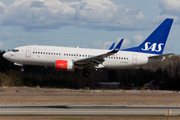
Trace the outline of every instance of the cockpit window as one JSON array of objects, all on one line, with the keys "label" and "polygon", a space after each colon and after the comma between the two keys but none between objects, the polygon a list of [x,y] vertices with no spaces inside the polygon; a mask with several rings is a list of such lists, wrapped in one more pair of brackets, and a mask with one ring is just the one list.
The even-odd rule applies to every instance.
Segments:
[{"label": "cockpit window", "polygon": [[19,50],[15,49],[10,50],[13,52],[19,52]]}]

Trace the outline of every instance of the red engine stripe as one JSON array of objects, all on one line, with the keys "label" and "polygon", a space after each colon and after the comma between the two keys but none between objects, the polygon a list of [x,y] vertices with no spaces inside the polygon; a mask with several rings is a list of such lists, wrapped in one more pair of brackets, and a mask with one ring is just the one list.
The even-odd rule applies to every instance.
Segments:
[{"label": "red engine stripe", "polygon": [[67,70],[68,65],[67,67],[68,64],[68,61],[64,60],[57,60],[56,63],[56,69],[59,70]]}]

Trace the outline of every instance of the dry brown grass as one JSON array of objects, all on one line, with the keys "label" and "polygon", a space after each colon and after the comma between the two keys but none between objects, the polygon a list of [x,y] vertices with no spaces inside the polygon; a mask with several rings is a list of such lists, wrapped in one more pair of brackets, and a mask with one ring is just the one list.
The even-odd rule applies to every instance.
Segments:
[{"label": "dry brown grass", "polygon": [[140,90],[86,90],[60,89],[44,88],[34,87],[36,88],[22,87],[4,87],[4,92],[0,92],[0,105],[180,105],[180,95],[179,93],[175,93],[172,91],[162,91]]}]

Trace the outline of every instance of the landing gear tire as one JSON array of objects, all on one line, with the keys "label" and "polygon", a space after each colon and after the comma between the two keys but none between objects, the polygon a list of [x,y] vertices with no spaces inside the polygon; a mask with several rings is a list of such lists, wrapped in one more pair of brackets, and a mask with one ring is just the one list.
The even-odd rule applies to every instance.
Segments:
[{"label": "landing gear tire", "polygon": [[21,71],[22,72],[24,72],[24,68],[22,66]]},{"label": "landing gear tire", "polygon": [[84,77],[88,77],[89,76],[89,72],[85,70],[83,74]]}]

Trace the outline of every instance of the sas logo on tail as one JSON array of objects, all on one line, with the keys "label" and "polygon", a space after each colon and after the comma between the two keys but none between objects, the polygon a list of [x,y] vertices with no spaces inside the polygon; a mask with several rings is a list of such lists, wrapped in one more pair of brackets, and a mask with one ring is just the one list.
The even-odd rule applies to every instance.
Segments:
[{"label": "sas logo on tail", "polygon": [[[159,43],[158,45],[158,49],[156,50],[157,43],[153,43],[152,46],[151,44],[150,42],[146,42],[145,44],[145,48],[140,48],[144,51],[150,51],[148,50],[159,52],[162,50],[162,45],[165,45],[163,43]],[[149,45],[151,45],[149,48],[148,44]]]}]

